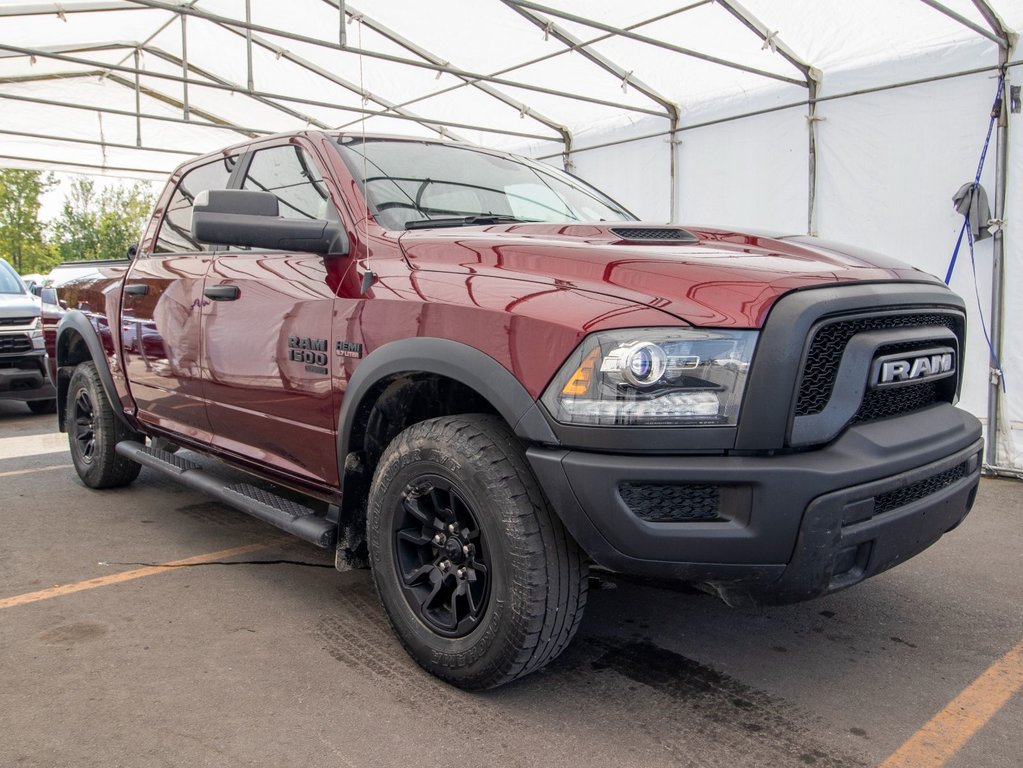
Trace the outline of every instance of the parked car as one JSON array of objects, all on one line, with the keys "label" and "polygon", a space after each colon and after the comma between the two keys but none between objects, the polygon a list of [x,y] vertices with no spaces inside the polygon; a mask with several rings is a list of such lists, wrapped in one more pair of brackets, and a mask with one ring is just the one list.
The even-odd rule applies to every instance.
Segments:
[{"label": "parked car", "polygon": [[[695,583],[734,604],[798,601],[844,589],[916,555],[961,522],[973,503],[980,475],[981,431],[976,418],[956,408],[966,327],[964,303],[936,278],[886,257],[809,238],[641,222],[602,192],[554,168],[495,151],[442,142],[305,131],[253,141],[190,161],[171,175],[134,258],[77,281],[56,339],[61,428],[67,430],[75,469],[87,487],[130,484],[144,464],[322,547],[335,548],[339,568],[368,563],[391,625],[412,656],[435,675],[470,690],[497,686],[546,665],[567,647],[583,615],[589,566]],[[166,441],[212,456],[307,495],[308,504],[231,480],[163,448]]]},{"label": "parked car", "polygon": [[40,302],[28,289],[17,273],[7,261],[0,259],[0,399],[24,401],[34,414],[54,413],[56,409],[56,393],[50,378],[48,360],[43,337]]}]

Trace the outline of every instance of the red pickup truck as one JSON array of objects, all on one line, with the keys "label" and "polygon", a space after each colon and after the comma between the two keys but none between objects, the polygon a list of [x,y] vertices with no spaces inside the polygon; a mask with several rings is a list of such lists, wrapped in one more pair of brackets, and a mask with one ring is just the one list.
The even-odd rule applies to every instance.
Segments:
[{"label": "red pickup truck", "polygon": [[[465,145],[390,137],[304,132],[249,142],[186,163],[173,174],[131,261],[65,285],[56,349],[59,414],[80,479],[95,489],[130,483],[144,464],[322,547],[336,548],[339,568],[369,564],[386,614],[411,656],[432,673],[469,690],[497,686],[548,664],[570,643],[586,603],[588,566],[698,584],[734,604],[797,601],[845,588],[919,553],[962,520],[973,503],[980,475],[981,432],[978,420],[954,407],[962,376],[965,305],[937,279],[891,259],[815,239],[637,222],[625,208],[573,176],[522,158]],[[253,483],[227,480],[195,451],[251,473]]]}]

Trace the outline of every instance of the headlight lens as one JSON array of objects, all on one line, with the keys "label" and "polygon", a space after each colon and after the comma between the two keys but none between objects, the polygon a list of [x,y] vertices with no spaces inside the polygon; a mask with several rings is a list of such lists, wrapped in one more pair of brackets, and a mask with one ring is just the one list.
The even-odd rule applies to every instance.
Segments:
[{"label": "headlight lens", "polygon": [[541,399],[557,421],[568,424],[642,426],[675,425],[731,426],[736,424],[748,370],[757,339],[757,331],[683,329],[630,329],[593,334],[585,339],[557,374]]}]

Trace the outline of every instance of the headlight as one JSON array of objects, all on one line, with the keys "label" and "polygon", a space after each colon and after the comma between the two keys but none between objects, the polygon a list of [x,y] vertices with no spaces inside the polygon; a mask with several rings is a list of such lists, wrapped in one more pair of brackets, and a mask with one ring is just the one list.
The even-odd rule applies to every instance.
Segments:
[{"label": "headlight", "polygon": [[542,397],[542,401],[557,421],[568,424],[645,426],[650,425],[681,425],[732,426],[736,424],[748,370],[757,339],[757,331],[682,329],[634,329],[597,333],[586,338],[560,370]]}]

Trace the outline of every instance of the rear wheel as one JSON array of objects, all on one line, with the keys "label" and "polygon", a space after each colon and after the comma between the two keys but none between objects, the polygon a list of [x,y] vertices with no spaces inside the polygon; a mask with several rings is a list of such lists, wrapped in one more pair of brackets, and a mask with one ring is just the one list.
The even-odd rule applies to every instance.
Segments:
[{"label": "rear wheel", "polygon": [[70,380],[65,414],[72,460],[79,477],[87,486],[98,489],[127,485],[137,477],[141,469],[140,465],[116,453],[115,445],[122,440],[139,439],[138,435],[127,428],[115,413],[107,398],[94,363],[90,361],[77,366]]},{"label": "rear wheel", "polygon": [[370,558],[378,593],[396,633],[413,658],[428,671],[460,687],[476,691],[497,686],[543,667],[567,647],[577,628],[586,602],[586,566],[581,552],[549,508],[529,468],[518,440],[500,419],[487,415],[442,417],[413,425],[390,443],[377,468],[370,492],[368,520]]}]

